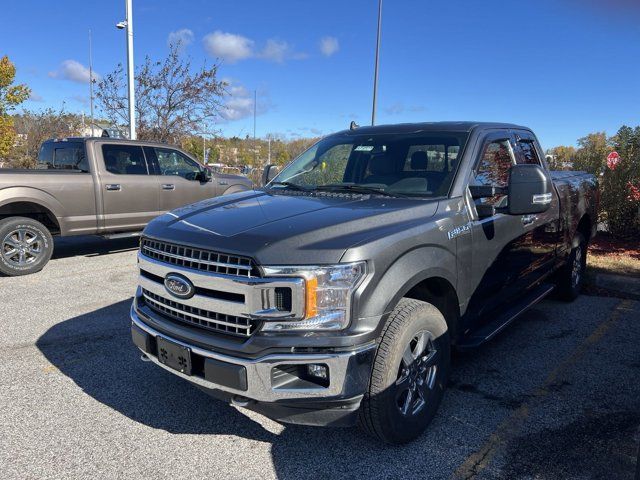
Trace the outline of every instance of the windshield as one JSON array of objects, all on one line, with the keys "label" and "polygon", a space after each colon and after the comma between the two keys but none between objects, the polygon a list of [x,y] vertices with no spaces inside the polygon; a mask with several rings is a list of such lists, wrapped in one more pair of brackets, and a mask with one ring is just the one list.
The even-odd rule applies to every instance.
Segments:
[{"label": "windshield", "polygon": [[268,186],[269,189],[323,190],[348,191],[355,193],[377,193],[390,196],[412,196],[429,197],[446,196],[453,180],[458,163],[468,136],[468,132],[420,132],[404,134],[356,135],[330,136],[320,141],[299,156],[278,174]]}]

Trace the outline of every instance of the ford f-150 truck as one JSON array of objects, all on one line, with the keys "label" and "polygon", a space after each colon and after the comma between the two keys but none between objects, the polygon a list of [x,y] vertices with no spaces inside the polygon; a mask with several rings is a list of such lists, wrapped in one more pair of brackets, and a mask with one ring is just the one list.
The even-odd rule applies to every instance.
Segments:
[{"label": "ford f-150 truck", "polygon": [[96,234],[111,237],[126,236],[140,232],[151,219],[167,211],[208,198],[253,188],[251,181],[241,176],[213,174],[177,147],[164,144],[103,138],[67,138],[43,142],[40,150],[37,169],[27,170],[0,169],[0,273],[7,275],[24,275],[38,271],[46,265],[53,252],[52,234],[61,236]]},{"label": "ford f-150 truck", "polygon": [[446,122],[354,128],[325,137],[285,167],[265,188],[214,199],[177,209],[150,222],[143,233],[139,254],[139,284],[130,313],[132,337],[143,357],[225,401],[258,411],[278,421],[315,425],[360,425],[376,438],[389,443],[404,443],[418,436],[434,417],[447,383],[451,349],[475,348],[501,331],[523,311],[554,291],[568,301],[578,296],[585,267],[588,242],[595,233],[598,196],[595,177],[581,172],[550,172],[537,139],[530,129],[510,124]]}]

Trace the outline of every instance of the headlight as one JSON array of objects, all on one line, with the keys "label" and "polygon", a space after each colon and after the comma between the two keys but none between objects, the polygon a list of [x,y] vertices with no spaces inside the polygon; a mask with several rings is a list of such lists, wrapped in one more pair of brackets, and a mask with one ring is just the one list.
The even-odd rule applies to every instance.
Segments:
[{"label": "headlight", "polygon": [[305,314],[303,320],[290,320],[265,321],[262,331],[322,330],[340,330],[346,328],[349,323],[351,298],[353,293],[364,276],[366,269],[366,262],[358,262],[324,266],[298,266],[264,267],[265,275],[272,276],[302,277],[305,281]]}]

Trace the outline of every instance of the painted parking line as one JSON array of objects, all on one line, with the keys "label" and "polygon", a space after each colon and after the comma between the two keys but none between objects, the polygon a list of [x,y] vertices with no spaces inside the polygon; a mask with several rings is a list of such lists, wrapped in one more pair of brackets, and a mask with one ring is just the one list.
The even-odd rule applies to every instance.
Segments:
[{"label": "painted parking line", "polygon": [[570,371],[594,345],[598,343],[603,337],[616,323],[622,314],[631,310],[634,302],[630,300],[622,300],[613,310],[607,319],[603,322],[574,350],[572,354],[559,364],[547,377],[544,383],[531,394],[531,399],[523,404],[501,423],[482,446],[472,454],[456,469],[451,478],[456,480],[463,479],[473,479],[487,467],[501,446],[506,444],[519,435],[532,409],[543,401],[552,391],[552,387]]}]

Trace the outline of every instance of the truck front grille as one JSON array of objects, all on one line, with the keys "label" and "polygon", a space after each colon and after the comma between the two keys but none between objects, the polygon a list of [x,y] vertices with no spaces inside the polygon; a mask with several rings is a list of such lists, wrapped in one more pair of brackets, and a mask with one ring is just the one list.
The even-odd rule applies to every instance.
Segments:
[{"label": "truck front grille", "polygon": [[250,258],[194,248],[146,238],[142,238],[140,248],[141,253],[150,258],[166,263],[192,269],[221,274],[245,277],[257,276],[257,271],[255,265]]},{"label": "truck front grille", "polygon": [[209,330],[246,337],[250,337],[257,325],[248,318],[222,314],[193,307],[177,302],[155,294],[143,288],[142,293],[146,305],[152,310],[167,317]]}]

